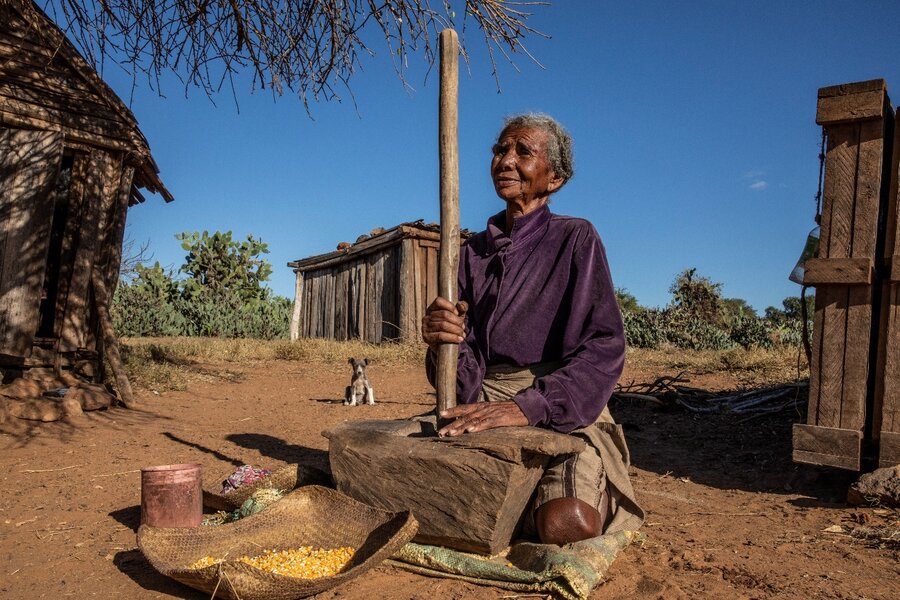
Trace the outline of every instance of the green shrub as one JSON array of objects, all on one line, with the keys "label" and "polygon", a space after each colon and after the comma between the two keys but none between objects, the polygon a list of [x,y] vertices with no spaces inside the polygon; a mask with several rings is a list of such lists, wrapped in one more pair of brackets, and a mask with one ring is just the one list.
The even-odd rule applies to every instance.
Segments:
[{"label": "green shrub", "polygon": [[111,312],[115,329],[120,336],[131,337],[193,336],[237,338],[282,339],[288,338],[292,304],[289,299],[277,296],[261,299],[242,301],[235,295],[200,298],[191,300],[178,296],[168,301],[150,297],[140,288],[127,284],[121,284],[116,292]]},{"label": "green shrub", "polygon": [[275,296],[267,298],[243,300],[236,294],[225,294],[193,299],[179,298],[176,303],[178,310],[184,317],[186,325],[181,335],[211,337],[274,339],[283,339],[288,337],[292,306],[292,302],[286,298]]},{"label": "green shrub", "polygon": [[728,332],[713,323],[709,322],[690,312],[679,308],[670,308],[665,311],[664,326],[663,330],[666,341],[678,348],[698,350],[721,350],[733,347],[734,343],[730,338]]},{"label": "green shrub", "polygon": [[752,315],[742,315],[733,322],[730,328],[730,337],[732,341],[746,349],[750,349],[755,347],[762,348],[771,348],[773,344],[773,340],[771,328],[765,320]]},{"label": "green shrub", "polygon": [[663,329],[660,325],[660,312],[656,310],[643,310],[634,312],[623,312],[623,318],[626,342],[630,347],[643,348],[658,348],[665,339]]},{"label": "green shrub", "polygon": [[273,295],[261,285],[271,275],[271,266],[260,255],[268,252],[267,245],[251,236],[242,242],[233,240],[230,232],[204,233],[181,233],[176,236],[188,254],[179,272],[184,275],[179,279],[156,263],[152,266],[136,265],[136,277],[120,284],[115,294],[111,311],[115,328],[119,335],[131,337],[187,336],[272,339],[288,338],[292,304],[289,299]]}]

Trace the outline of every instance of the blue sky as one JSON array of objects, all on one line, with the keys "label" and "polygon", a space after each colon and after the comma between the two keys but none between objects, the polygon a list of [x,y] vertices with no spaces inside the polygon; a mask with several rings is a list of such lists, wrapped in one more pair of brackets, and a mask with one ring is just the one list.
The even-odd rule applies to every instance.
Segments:
[{"label": "blue sky", "polygon": [[[556,0],[548,7],[536,7],[530,23],[552,39],[532,38],[527,44],[544,69],[517,55],[518,70],[498,61],[502,94],[498,92],[477,30],[465,35],[472,61],[460,71],[461,226],[480,231],[488,216],[503,208],[488,179],[489,149],[505,115],[529,111],[551,113],[567,127],[575,140],[576,176],[552,201],[554,212],[589,218],[604,239],[615,285],[627,289],[646,307],[667,304],[669,285],[681,270],[692,267],[723,286],[724,296],[743,298],[760,312],[801,290],[787,279],[813,223],[821,130],[814,123],[818,87],[883,77],[900,102],[900,2],[733,2],[620,2]],[[414,220],[438,221],[437,136],[437,73],[427,76],[423,57],[410,57],[409,92],[394,74],[385,48],[375,45],[376,54],[352,83],[356,102],[312,104],[312,120],[296,97],[238,89],[238,109],[229,91],[213,99],[170,78],[163,82],[163,98],[139,80],[134,90],[129,76],[108,64],[103,76],[134,111],[175,201],[168,205],[156,196],[129,211],[127,236],[137,243],[149,242],[154,261],[178,267],[185,256],[174,236],[180,231],[231,230],[238,239],[250,234],[269,243],[274,273],[269,284],[277,294],[292,297],[294,277],[286,262],[325,252],[368,231]]]}]

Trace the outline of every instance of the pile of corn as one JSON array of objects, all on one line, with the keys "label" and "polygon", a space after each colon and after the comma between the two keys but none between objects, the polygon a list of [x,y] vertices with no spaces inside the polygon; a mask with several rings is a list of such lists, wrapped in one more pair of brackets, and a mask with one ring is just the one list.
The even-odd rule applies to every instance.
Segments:
[{"label": "pile of corn", "polygon": [[[310,546],[305,546],[294,549],[282,550],[265,550],[263,554],[252,557],[246,556],[239,557],[237,560],[258,568],[278,575],[308,579],[312,579],[336,575],[341,571],[354,555],[355,550],[351,547],[343,547],[327,550]],[[204,556],[188,567],[192,570],[199,570],[215,564],[221,563],[225,559],[217,559],[211,556]]]}]

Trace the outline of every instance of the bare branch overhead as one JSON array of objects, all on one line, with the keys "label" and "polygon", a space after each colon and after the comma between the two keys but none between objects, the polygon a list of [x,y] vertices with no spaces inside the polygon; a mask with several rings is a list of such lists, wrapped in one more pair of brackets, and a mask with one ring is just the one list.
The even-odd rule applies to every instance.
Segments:
[{"label": "bare branch overhead", "polygon": [[[163,72],[173,71],[187,87],[196,86],[210,96],[216,93],[239,72],[248,69],[253,73],[252,89],[271,89],[275,94],[294,93],[309,107],[309,101],[341,99],[341,92],[352,93],[350,83],[364,55],[375,55],[372,40],[383,39],[399,78],[404,81],[410,54],[422,52],[429,65],[434,61],[438,31],[461,23],[463,30],[471,19],[480,29],[489,52],[492,71],[497,80],[494,49],[510,60],[510,54],[521,52],[534,60],[524,45],[525,38],[532,35],[547,37],[527,24],[533,7],[550,4],[542,1],[486,0],[435,0],[440,9],[433,9],[431,0],[159,0],[151,3],[140,0],[44,0],[48,11],[96,67],[111,59],[135,74],[144,73],[156,87]],[[459,4],[460,15],[453,8]]]}]

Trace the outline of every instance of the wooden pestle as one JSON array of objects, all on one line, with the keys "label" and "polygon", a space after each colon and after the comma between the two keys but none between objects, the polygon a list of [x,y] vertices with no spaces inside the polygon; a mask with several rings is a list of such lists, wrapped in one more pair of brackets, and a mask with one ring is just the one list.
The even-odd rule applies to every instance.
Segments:
[{"label": "wooden pestle", "polygon": [[[440,205],[440,238],[438,284],[438,294],[455,305],[458,300],[457,284],[459,257],[459,156],[458,133],[458,62],[459,46],[457,33],[449,28],[440,33],[439,149]],[[438,349],[436,379],[437,413],[457,405],[456,393],[458,344],[444,343]]]}]

